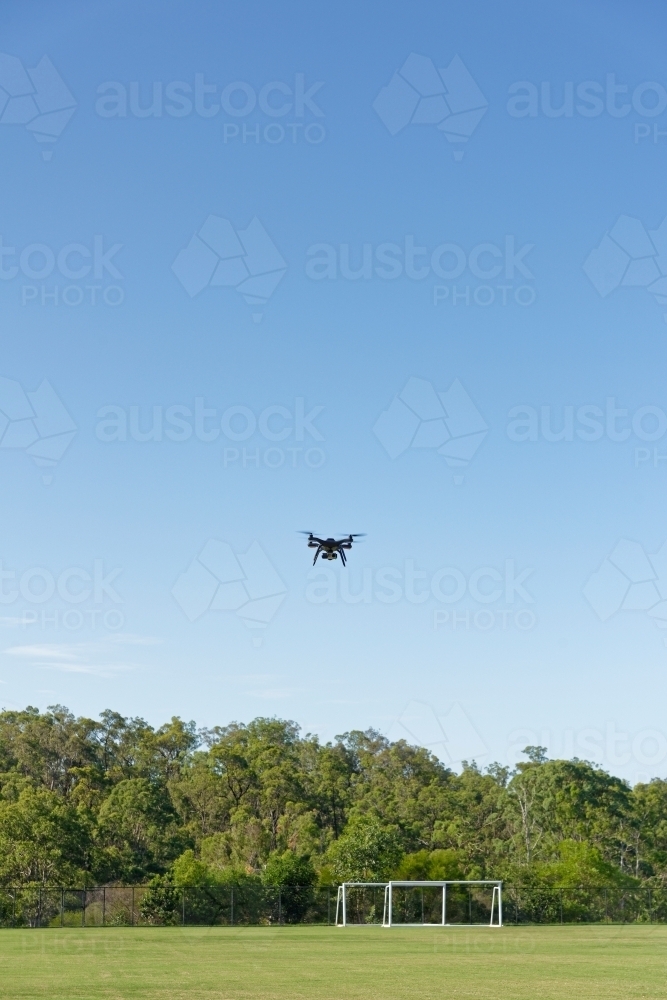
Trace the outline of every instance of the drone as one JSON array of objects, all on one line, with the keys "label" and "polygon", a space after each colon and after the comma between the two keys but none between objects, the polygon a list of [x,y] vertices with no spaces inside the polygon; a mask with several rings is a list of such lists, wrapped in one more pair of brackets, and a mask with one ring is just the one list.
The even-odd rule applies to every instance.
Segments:
[{"label": "drone", "polygon": [[351,534],[344,538],[338,540],[333,538],[322,539],[316,536],[311,532],[299,532],[308,536],[308,547],[317,549],[312,565],[316,563],[318,556],[330,561],[336,560],[339,556],[344,567],[346,564],[346,559],[345,550],[351,549],[353,543],[356,538],[364,537],[364,534]]}]

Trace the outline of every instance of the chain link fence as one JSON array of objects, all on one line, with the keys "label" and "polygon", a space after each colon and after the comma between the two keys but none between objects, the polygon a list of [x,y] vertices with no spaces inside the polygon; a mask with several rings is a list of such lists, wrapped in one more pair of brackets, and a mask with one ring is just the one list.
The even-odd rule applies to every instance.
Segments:
[{"label": "chain link fence", "polygon": [[645,887],[634,889],[615,887],[598,888],[574,887],[515,886],[505,885],[503,889],[503,914],[505,923],[525,924],[582,923],[650,923],[667,921],[667,894],[663,887]]},{"label": "chain link fence", "polygon": [[145,886],[121,886],[99,887],[85,889],[26,887],[0,889],[0,927],[67,927],[181,925],[277,925],[300,923],[328,925],[335,922],[336,888],[242,886],[217,887],[213,886],[153,887]]},{"label": "chain link fence", "polygon": [[[0,928],[21,928],[127,926],[224,925],[228,926],[255,925],[273,926],[297,924],[335,925],[337,887],[285,886],[278,888],[253,885],[225,886],[152,887],[144,886],[113,886],[82,889],[32,886],[0,889]],[[506,884],[503,888],[503,917],[506,924],[600,923],[667,922],[667,894],[663,888],[644,888],[631,890],[545,887],[518,887]],[[381,924],[382,906],[380,892],[377,899],[365,898],[349,908],[348,923]],[[448,923],[469,923],[470,901],[461,896],[460,914],[448,909]],[[412,921],[419,922],[419,914],[409,914]]]}]

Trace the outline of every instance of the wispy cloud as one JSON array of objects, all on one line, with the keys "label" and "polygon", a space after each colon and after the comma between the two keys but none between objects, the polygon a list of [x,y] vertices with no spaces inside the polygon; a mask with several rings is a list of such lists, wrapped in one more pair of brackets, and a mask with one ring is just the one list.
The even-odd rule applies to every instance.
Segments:
[{"label": "wispy cloud", "polygon": [[73,644],[69,645],[51,644],[35,644],[31,645],[19,645],[8,648],[4,652],[9,655],[17,656],[34,659],[36,657],[58,660],[69,660],[73,655],[71,651],[85,644]]},{"label": "wispy cloud", "polygon": [[[38,643],[15,645],[4,650],[5,655],[17,657],[30,662],[34,666],[41,669],[58,671],[71,674],[84,674],[106,678],[112,678],[120,673],[139,668],[137,663],[119,661],[117,656],[110,656],[112,649],[119,644],[113,641],[120,637],[114,636],[97,641],[85,641],[77,643]],[[153,641],[143,642],[142,637],[125,636],[125,645],[155,645]]]}]

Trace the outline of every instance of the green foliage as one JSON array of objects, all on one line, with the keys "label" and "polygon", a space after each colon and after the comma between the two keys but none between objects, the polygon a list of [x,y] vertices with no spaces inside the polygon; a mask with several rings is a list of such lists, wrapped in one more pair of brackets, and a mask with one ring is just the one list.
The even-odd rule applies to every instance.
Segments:
[{"label": "green foliage", "polygon": [[0,801],[0,881],[5,884],[41,883],[46,884],[85,884],[89,879],[86,868],[91,848],[91,829],[86,817],[56,793],[42,788],[35,789],[28,786],[21,791],[14,801]]},{"label": "green foliage", "polygon": [[205,862],[196,858],[192,849],[188,849],[174,861],[171,870],[174,884],[180,886],[204,886],[217,884],[220,880],[216,875],[216,871]]},{"label": "green foliage", "polygon": [[142,872],[159,871],[178,851],[181,840],[175,822],[175,813],[168,795],[158,782],[143,777],[121,779],[112,789],[100,808],[98,816],[99,831],[105,842],[114,849],[120,876],[130,880],[136,880]]},{"label": "green foliage", "polygon": [[667,874],[667,780],[655,779],[648,784],[640,784],[635,787],[631,795],[632,811],[632,820],[629,839],[631,843],[630,857],[634,857],[634,874],[646,876],[661,873],[663,885]]},{"label": "green foliage", "polygon": [[334,876],[340,881],[383,881],[389,879],[400,861],[403,852],[400,837],[396,829],[384,826],[379,820],[366,816],[362,816],[351,820],[343,835],[331,845],[328,854],[329,863]]},{"label": "green foliage", "polygon": [[[548,760],[543,746],[525,747],[526,760],[511,771],[496,764],[483,771],[471,763],[457,775],[424,749],[389,740],[374,730],[348,732],[325,745],[287,720],[263,718],[198,732],[193,723],[176,718],[158,728],[108,710],[97,720],[76,717],[61,705],[41,713],[35,708],[0,712],[0,885],[79,885],[152,882],[145,902],[147,918],[162,924],[183,905],[182,887],[193,886],[188,903],[202,920],[215,919],[232,886],[245,887],[248,908],[258,892],[271,893],[282,887],[329,885],[341,880],[504,878],[551,914],[560,884],[591,898],[603,892],[616,897],[638,885],[649,885],[657,901],[667,894],[667,781],[658,779],[631,789],[625,782],[582,760]],[[288,920],[305,911],[309,897],[296,895],[281,915]]]},{"label": "green foliage", "polygon": [[261,876],[263,886],[280,890],[280,913],[282,921],[295,923],[302,919],[313,900],[313,887],[317,880],[317,876],[309,857],[296,855],[291,849],[282,853],[275,851],[269,857]]},{"label": "green foliage", "polygon": [[141,916],[151,924],[164,925],[173,925],[179,923],[179,912],[181,908],[182,894],[174,885],[174,881],[171,874],[154,876],[150,881],[147,890],[144,894],[140,906]]},{"label": "green foliage", "polygon": [[261,876],[263,885],[276,886],[288,885],[297,886],[313,886],[317,880],[317,876],[309,857],[296,855],[291,849],[281,853],[276,851],[271,854],[268,859]]},{"label": "green foliage", "polygon": [[423,850],[404,855],[393,877],[397,880],[434,880],[439,881],[460,879],[464,878],[461,861],[458,852],[452,849],[439,849],[432,851]]},{"label": "green foliage", "polygon": [[516,772],[509,784],[506,814],[516,852],[527,864],[539,857],[553,857],[561,840],[589,840],[603,849],[609,858],[623,867],[631,821],[631,791],[626,783],[585,762],[575,759],[571,761],[532,761],[519,764]]},{"label": "green foliage", "polygon": [[559,887],[599,889],[620,886],[632,888],[637,884],[632,877],[624,874],[615,866],[604,859],[600,849],[585,841],[564,840],[558,846],[558,859],[551,861],[543,862],[538,866],[538,870],[544,879]]}]

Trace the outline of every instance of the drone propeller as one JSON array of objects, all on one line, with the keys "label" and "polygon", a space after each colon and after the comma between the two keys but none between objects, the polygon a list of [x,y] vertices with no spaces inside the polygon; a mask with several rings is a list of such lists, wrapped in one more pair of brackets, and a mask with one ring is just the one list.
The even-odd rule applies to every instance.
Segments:
[{"label": "drone propeller", "polygon": [[309,531],[298,531],[296,532],[307,536],[315,535],[314,534],[314,533]]}]

